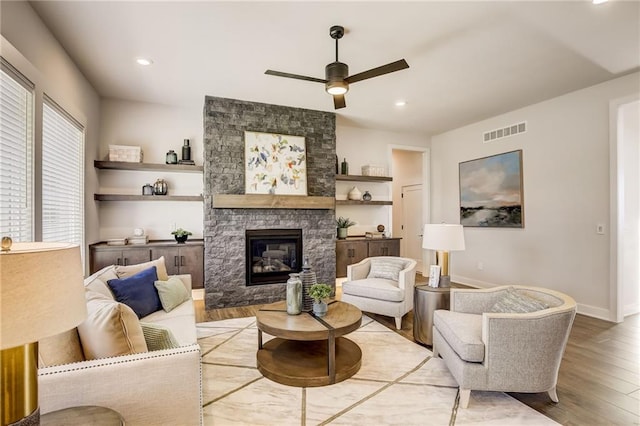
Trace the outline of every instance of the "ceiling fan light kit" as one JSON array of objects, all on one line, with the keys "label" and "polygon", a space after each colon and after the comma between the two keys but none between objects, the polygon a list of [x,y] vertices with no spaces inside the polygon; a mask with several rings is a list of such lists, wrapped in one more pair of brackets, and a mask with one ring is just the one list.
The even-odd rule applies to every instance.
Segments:
[{"label": "ceiling fan light kit", "polygon": [[404,59],[375,68],[350,76],[349,73],[348,65],[338,61],[338,40],[344,36],[344,28],[341,26],[332,26],[330,29],[330,36],[335,40],[336,44],[335,50],[336,56],[335,61],[325,66],[325,80],[317,78],[270,70],[266,70],[264,74],[315,82],[319,82],[324,83],[326,92],[333,95],[335,109],[345,108],[346,104],[344,96],[349,90],[349,84],[408,68],[408,64]]}]

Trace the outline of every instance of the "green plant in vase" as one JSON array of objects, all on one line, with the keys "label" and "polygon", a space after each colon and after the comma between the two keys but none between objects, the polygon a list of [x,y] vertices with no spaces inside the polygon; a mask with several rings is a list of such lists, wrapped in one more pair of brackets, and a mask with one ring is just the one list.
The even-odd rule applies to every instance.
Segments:
[{"label": "green plant in vase", "polygon": [[171,232],[171,233],[175,238],[178,243],[181,244],[185,243],[187,241],[188,237],[192,235],[192,232],[185,230],[181,228],[179,228]]},{"label": "green plant in vase", "polygon": [[329,298],[332,292],[332,287],[326,284],[322,283],[318,283],[311,286],[309,289],[308,295],[314,300],[313,307],[313,312],[316,316],[321,317],[325,316],[328,308],[327,304],[325,300]]},{"label": "green plant in vase", "polygon": [[348,234],[348,228],[355,225],[355,222],[351,221],[349,218],[345,218],[341,216],[336,219],[337,233],[338,239],[346,239]]}]

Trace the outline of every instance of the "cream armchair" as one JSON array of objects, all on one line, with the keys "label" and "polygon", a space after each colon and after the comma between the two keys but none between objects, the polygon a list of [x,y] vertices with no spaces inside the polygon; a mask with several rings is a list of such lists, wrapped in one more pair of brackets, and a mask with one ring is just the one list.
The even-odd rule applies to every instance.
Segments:
[{"label": "cream armchair", "polygon": [[388,316],[394,317],[396,328],[401,329],[402,317],[413,308],[413,297],[417,262],[411,259],[387,256],[380,256],[365,259],[358,263],[347,266],[347,280],[342,285],[342,301],[353,304],[363,311]]},{"label": "cream armchair", "polygon": [[[570,297],[558,292],[542,288],[518,286],[505,286],[489,289],[451,289],[450,311],[438,310],[434,312],[433,341],[434,356],[441,356],[460,387],[460,407],[468,407],[471,390],[478,390],[531,393],[547,392],[554,402],[558,402],[556,387],[559,368],[576,312],[576,302]],[[530,311],[527,313],[512,313],[515,311]]]}]

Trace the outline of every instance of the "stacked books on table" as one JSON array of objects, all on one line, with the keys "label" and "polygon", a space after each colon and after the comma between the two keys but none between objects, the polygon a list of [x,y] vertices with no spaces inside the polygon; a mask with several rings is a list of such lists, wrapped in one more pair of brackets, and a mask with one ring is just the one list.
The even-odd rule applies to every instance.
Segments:
[{"label": "stacked books on table", "polygon": [[132,236],[128,238],[128,242],[130,245],[134,245],[147,244],[148,242],[148,237],[147,235],[144,235],[140,236]]}]

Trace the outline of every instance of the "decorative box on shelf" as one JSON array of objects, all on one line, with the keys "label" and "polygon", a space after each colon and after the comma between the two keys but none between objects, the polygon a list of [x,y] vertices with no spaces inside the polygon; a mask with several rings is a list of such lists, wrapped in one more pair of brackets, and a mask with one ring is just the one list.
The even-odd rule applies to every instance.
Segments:
[{"label": "decorative box on shelf", "polygon": [[384,166],[374,165],[366,165],[361,168],[363,177],[364,176],[385,176],[385,168]]},{"label": "decorative box on shelf", "polygon": [[117,161],[124,162],[141,163],[143,160],[143,153],[141,147],[137,146],[111,145],[110,143],[109,148],[109,161]]}]

